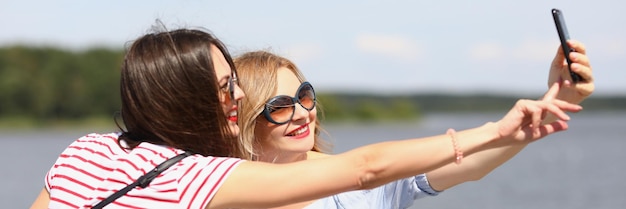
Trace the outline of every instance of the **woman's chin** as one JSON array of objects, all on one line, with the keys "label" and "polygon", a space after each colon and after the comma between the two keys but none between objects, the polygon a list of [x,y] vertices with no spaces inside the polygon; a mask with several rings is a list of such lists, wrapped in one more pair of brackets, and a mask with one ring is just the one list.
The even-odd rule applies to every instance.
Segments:
[{"label": "woman's chin", "polygon": [[236,123],[232,123],[229,125],[229,129],[232,135],[235,137],[239,136],[240,132],[240,129]]}]

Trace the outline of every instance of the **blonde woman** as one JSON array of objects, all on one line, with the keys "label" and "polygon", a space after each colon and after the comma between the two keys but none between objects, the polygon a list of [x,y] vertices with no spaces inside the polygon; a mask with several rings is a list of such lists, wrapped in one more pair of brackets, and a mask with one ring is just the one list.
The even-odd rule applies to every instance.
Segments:
[{"label": "blonde woman", "polygon": [[[240,137],[247,152],[246,159],[281,164],[328,157],[328,144],[319,137],[320,123],[317,118],[318,112],[314,89],[294,63],[285,58],[266,51],[255,51],[242,54],[234,60],[239,76],[240,85],[247,96],[240,105],[239,114]],[[395,181],[374,189],[348,192],[317,200],[301,202],[283,208],[353,208],[357,209],[368,208],[406,208],[413,204],[413,200],[423,197],[436,195],[442,191],[464,182],[479,180],[497,167],[509,160],[526,146],[531,141],[483,150],[464,159],[438,167],[431,167],[427,173]],[[592,93],[594,88],[591,72],[583,46],[576,42],[572,42],[573,47],[580,53],[573,53],[574,71],[582,75],[585,80],[575,85],[565,82],[565,87],[558,92],[558,97],[571,102],[579,103]],[[548,84],[558,83],[567,74],[563,64],[563,55],[559,52],[554,60]],[[550,116],[544,123],[554,122],[555,118]],[[454,138],[454,131],[449,133]]]}]

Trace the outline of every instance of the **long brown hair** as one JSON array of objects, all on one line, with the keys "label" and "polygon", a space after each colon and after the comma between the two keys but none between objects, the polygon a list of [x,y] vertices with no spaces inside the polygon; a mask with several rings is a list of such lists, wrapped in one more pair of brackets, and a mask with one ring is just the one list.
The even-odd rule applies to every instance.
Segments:
[{"label": "long brown hair", "polygon": [[[240,86],[247,96],[240,102],[238,114],[239,118],[238,124],[241,130],[240,139],[249,160],[253,160],[257,154],[253,148],[260,147],[255,145],[255,132],[256,122],[263,110],[266,100],[274,96],[277,88],[277,73],[278,69],[283,67],[291,70],[302,83],[307,80],[294,63],[285,58],[266,51],[254,51],[245,53],[235,58],[235,64],[238,71]],[[326,153],[330,152],[331,144],[320,138],[320,132],[323,131],[320,125],[320,119],[315,121],[314,144],[311,151],[317,151]],[[318,112],[322,112],[317,105]]]},{"label": "long brown hair", "polygon": [[164,145],[200,154],[206,156],[222,156],[237,157],[241,156],[239,143],[229,130],[226,116],[222,109],[219,97],[220,91],[212,59],[211,46],[217,47],[224,55],[232,70],[234,70],[234,64],[224,44],[210,33],[196,29],[179,29],[171,31],[151,33],[143,36],[136,40],[127,50],[121,70],[121,116],[126,129],[120,137],[132,149],[142,142]]}]

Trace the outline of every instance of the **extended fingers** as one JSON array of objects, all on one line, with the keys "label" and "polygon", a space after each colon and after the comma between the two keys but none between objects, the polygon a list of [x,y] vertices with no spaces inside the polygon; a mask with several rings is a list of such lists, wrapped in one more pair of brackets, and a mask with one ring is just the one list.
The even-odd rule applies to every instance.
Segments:
[{"label": "extended fingers", "polygon": [[542,120],[545,115],[543,110],[541,108],[534,106],[536,107],[530,107],[529,109],[531,113],[531,118],[532,118],[531,122],[533,130],[533,132],[538,130]]},{"label": "extended fingers", "polygon": [[556,82],[552,84],[548,90],[544,95],[542,99],[542,100],[546,101],[550,100],[555,99],[558,94],[560,90],[560,88],[561,82]]},{"label": "extended fingers", "polygon": [[540,139],[550,134],[568,129],[568,125],[566,121],[559,120],[551,123],[542,125],[537,128],[531,127],[526,127],[522,129],[523,136],[521,136],[521,138],[528,139],[532,140],[532,141]]},{"label": "extended fingers", "polygon": [[543,101],[519,100],[518,105],[520,106],[525,118],[530,119],[530,121],[523,122],[521,125],[524,126],[531,125],[533,134],[537,131],[547,112],[558,112],[554,115],[563,115],[564,113],[555,105],[550,102],[552,100]]},{"label": "extended fingers", "polygon": [[581,105],[576,104],[561,100],[556,99],[549,102],[554,105],[555,105],[560,109],[570,112],[578,112],[582,110],[583,109]]},{"label": "extended fingers", "polygon": [[533,135],[534,140],[535,139],[538,139],[546,136],[553,133],[560,131],[566,130],[568,129],[568,125],[566,121],[556,121],[551,123],[543,125],[539,128],[538,135]]},{"label": "extended fingers", "polygon": [[571,119],[565,112],[564,110],[559,107],[559,106],[553,103],[547,103],[545,107],[546,110],[554,115],[561,120],[567,121]]},{"label": "extended fingers", "polygon": [[519,103],[524,111],[524,114],[532,120],[528,122],[534,127],[537,128],[544,118],[546,113],[550,113],[560,119],[566,121],[571,119],[565,112],[577,112],[582,110],[582,106],[575,104],[556,99],[551,100],[532,101],[528,100],[520,100]]},{"label": "extended fingers", "polygon": [[545,109],[560,119],[565,121],[570,120],[570,117],[564,112],[578,112],[582,110],[582,106],[575,104],[574,104],[560,100],[553,100],[545,103]]}]

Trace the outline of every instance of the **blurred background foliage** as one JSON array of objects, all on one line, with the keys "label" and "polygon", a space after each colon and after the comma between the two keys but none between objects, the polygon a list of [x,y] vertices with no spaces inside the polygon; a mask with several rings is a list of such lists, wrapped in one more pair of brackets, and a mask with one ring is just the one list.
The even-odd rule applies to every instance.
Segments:
[{"label": "blurred background foliage", "polygon": [[113,113],[120,107],[119,90],[119,69],[123,56],[123,51],[103,48],[94,48],[83,51],[72,51],[49,47],[9,46],[0,49],[0,116],[3,120],[3,125],[11,125],[11,122],[20,123],[19,121],[30,121],[31,125],[45,125],[53,122],[77,120],[85,120],[89,118],[106,117],[111,118]]},{"label": "blurred background foliage", "polygon": [[[103,48],[92,48],[80,51],[75,51],[52,47],[39,46],[39,47],[17,45],[0,47],[0,127],[39,127],[73,125],[95,125],[102,124],[113,126],[113,116],[120,108],[119,89],[119,71],[123,58],[123,50]],[[346,92],[319,92],[319,100],[323,120],[330,121],[362,122],[381,121],[418,120],[423,113],[434,112],[487,111],[503,111],[511,107],[520,95],[463,94],[459,95],[424,93],[409,95],[390,95]],[[626,110],[626,96],[594,96],[584,102],[585,110]]]}]

